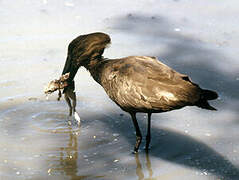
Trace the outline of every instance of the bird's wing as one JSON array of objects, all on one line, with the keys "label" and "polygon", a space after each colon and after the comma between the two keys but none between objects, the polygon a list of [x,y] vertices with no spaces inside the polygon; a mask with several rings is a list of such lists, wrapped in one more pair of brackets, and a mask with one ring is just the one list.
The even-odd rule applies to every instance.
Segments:
[{"label": "bird's wing", "polygon": [[111,73],[111,80],[108,79],[108,86],[106,91],[110,97],[122,107],[131,108],[136,107],[134,108],[142,110],[152,109],[156,111],[165,111],[181,107],[192,104],[199,99],[200,93],[200,88],[195,84],[191,82],[189,78],[185,75],[179,73],[154,58],[142,56],[132,56],[114,62],[114,67]]}]

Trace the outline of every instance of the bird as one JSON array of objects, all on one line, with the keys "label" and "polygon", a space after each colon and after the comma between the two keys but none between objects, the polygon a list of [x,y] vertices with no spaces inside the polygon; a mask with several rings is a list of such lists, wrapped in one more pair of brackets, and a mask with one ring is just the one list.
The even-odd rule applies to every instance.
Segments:
[{"label": "bird", "polygon": [[69,86],[65,87],[63,92],[67,101],[70,99],[75,103],[76,99],[74,92],[74,78],[79,68],[83,66],[88,70],[95,81],[101,85],[111,100],[115,102],[122,110],[130,114],[136,133],[136,141],[133,152],[137,153],[142,140],[142,135],[136,117],[136,113],[147,113],[148,117],[146,141],[145,149],[149,151],[149,147],[151,139],[151,117],[152,113],[160,113],[178,109],[188,106],[196,106],[203,109],[212,110],[217,110],[208,103],[209,100],[214,100],[218,98],[217,92],[210,90],[200,88],[198,84],[194,83],[189,77],[176,71],[160,61],[156,57],[146,56],[132,56],[116,59],[108,59],[103,56],[104,51],[111,43],[111,39],[109,35],[102,32],[95,32],[93,33],[81,35],[76,38],[69,44],[66,62],[62,74],[70,73],[68,81]]}]

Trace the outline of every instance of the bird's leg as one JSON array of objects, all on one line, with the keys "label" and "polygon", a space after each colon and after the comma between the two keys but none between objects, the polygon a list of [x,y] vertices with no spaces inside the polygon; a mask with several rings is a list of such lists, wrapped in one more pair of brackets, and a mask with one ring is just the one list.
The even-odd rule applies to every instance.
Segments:
[{"label": "bird's leg", "polygon": [[136,143],[134,149],[134,153],[137,153],[142,139],[142,137],[139,126],[138,127],[138,123],[136,117],[136,113],[131,113],[130,112],[131,116],[136,132]]},{"label": "bird's leg", "polygon": [[64,94],[65,99],[69,107],[69,116],[72,116],[72,107],[71,102],[69,97],[68,90],[66,90],[66,92]]},{"label": "bird's leg", "polygon": [[68,95],[72,101],[72,106],[73,114],[76,110],[76,94],[73,89],[70,89],[69,93],[68,94]]},{"label": "bird's leg", "polygon": [[151,114],[153,113],[148,113],[148,125],[147,130],[146,143],[145,150],[148,151],[149,150],[149,146],[151,139]]},{"label": "bird's leg", "polygon": [[[74,117],[78,124],[79,126],[80,124],[80,117],[78,113],[76,111],[76,101],[77,103],[76,97],[76,93],[74,91],[75,87],[74,85],[74,81],[72,81],[72,85],[68,87],[67,92],[69,98],[70,98],[72,105],[72,109]],[[71,113],[72,115],[72,112]]]},{"label": "bird's leg", "polygon": [[[75,112],[76,102],[76,96],[74,91],[75,87],[74,85],[74,81],[70,81],[72,82],[68,82],[68,85],[64,90],[65,99],[69,107],[69,116],[72,116],[72,109],[73,111],[74,112]],[[71,104],[71,100],[73,101]]]}]

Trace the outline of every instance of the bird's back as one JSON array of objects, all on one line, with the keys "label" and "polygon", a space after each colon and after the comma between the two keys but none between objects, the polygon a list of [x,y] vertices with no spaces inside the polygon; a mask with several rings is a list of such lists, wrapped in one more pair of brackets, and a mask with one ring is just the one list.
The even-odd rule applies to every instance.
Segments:
[{"label": "bird's back", "polygon": [[101,76],[100,84],[101,84],[111,99],[117,103],[124,111],[147,112],[162,112],[180,108],[187,105],[193,105],[200,99],[201,91],[202,91],[199,86],[191,82],[188,76],[179,73],[159,61],[155,57],[139,56],[132,56],[124,58],[104,61],[103,66],[100,66]]}]

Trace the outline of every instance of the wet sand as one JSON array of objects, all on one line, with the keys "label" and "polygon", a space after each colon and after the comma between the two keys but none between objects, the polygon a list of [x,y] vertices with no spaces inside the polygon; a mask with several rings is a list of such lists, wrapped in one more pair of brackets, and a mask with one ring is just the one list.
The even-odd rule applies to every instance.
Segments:
[{"label": "wet sand", "polygon": [[[225,0],[215,3],[202,0],[194,4],[187,1],[157,1],[157,7],[154,1],[144,2],[122,2],[116,7],[112,2],[104,1],[93,5],[88,1],[79,2],[75,1],[49,1],[45,0],[34,2],[19,1],[12,3],[2,0],[0,4],[1,10],[0,69],[0,179],[8,180],[17,179],[80,179],[118,180],[125,179],[130,180],[181,179],[185,180],[238,179],[239,175],[239,144],[238,140],[239,130],[238,110],[239,66],[236,53],[239,42],[239,33],[235,30],[239,23],[236,15],[238,11],[238,2],[234,0],[229,3]],[[77,109],[82,121],[79,127],[73,119],[68,117],[68,108],[64,100],[57,101],[57,92],[46,101],[43,91],[44,86],[51,80],[59,77],[63,68],[67,51],[67,45],[75,36],[94,31],[102,31],[110,34],[112,38],[112,46],[105,51],[105,57],[113,58],[131,55],[146,55],[155,56],[178,71],[190,75],[193,81],[206,88],[218,91],[221,98],[211,103],[219,110],[214,112],[204,110],[194,107],[188,107],[180,110],[159,114],[152,114],[152,135],[151,150],[147,154],[143,148],[145,141],[144,137],[139,154],[131,154],[135,141],[135,135],[134,128],[129,115],[118,108],[107,96],[102,88],[92,79],[87,71],[80,69],[76,77]],[[137,114],[143,136],[146,136],[146,114]]]}]

